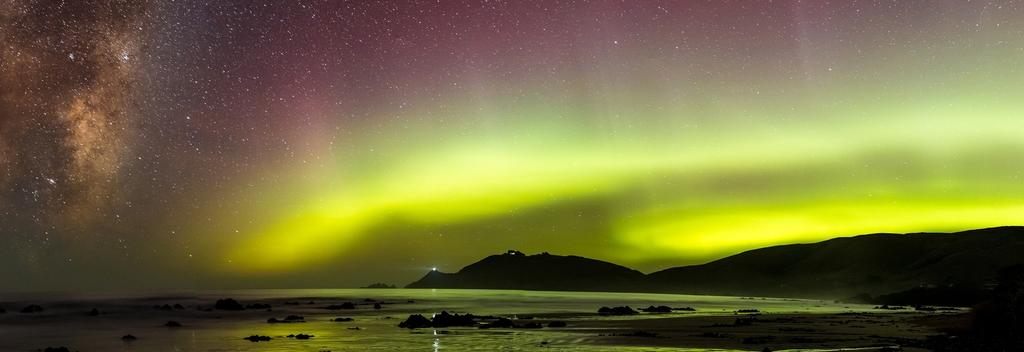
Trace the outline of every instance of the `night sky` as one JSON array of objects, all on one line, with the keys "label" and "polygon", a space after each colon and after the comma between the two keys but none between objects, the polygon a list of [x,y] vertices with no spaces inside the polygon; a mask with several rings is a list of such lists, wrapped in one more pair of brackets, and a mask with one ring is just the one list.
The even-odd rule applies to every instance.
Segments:
[{"label": "night sky", "polygon": [[647,271],[706,261],[751,248],[872,232],[944,231],[1019,223],[1024,214],[1024,3],[1012,1],[413,1],[0,1],[0,289],[36,290],[358,286],[380,281],[404,285],[434,267],[450,272],[486,255],[511,249],[595,257]]}]

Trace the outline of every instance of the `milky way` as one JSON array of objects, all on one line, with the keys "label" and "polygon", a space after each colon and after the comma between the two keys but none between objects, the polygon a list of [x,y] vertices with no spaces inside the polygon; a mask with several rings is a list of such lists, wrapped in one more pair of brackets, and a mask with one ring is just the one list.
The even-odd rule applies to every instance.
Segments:
[{"label": "milky way", "polygon": [[1013,224],[1024,215],[1024,98],[1024,9],[1014,1],[735,1],[486,1],[406,2],[338,1],[252,2],[38,1],[0,0],[0,236],[2,288],[313,287],[407,281],[436,266],[448,271],[484,255],[511,249],[585,255],[649,270],[710,260],[751,248],[878,231],[940,231]]}]

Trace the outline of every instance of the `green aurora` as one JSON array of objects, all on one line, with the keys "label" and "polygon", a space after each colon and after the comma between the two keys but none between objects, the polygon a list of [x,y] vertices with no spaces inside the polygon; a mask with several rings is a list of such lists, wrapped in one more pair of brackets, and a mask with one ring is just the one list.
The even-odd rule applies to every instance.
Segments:
[{"label": "green aurora", "polygon": [[450,272],[485,255],[510,249],[587,256],[647,271],[712,260],[753,248],[875,232],[948,231],[1022,223],[1024,202],[1024,9],[1018,1],[578,2],[405,3],[341,2],[282,4],[274,10],[243,3],[169,3],[105,9],[111,16],[84,16],[94,10],[31,11],[27,1],[0,6],[0,71],[0,232],[9,239],[0,252],[0,272],[16,279],[18,289],[55,287],[327,287],[409,282],[434,266]]}]

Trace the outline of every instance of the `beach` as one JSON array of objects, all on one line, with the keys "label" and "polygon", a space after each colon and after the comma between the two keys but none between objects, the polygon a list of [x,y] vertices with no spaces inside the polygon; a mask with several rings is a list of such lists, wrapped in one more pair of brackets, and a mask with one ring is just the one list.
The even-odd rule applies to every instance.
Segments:
[{"label": "beach", "polygon": [[[938,311],[891,310],[819,300],[657,294],[478,290],[341,289],[337,290],[255,290],[85,295],[23,295],[6,297],[0,305],[8,311],[0,316],[0,350],[29,351],[65,346],[71,351],[353,351],[369,350],[412,351],[512,350],[521,351],[560,350],[590,351],[635,350],[743,351],[788,350],[826,351],[847,348],[881,349],[886,347],[907,346],[939,332],[921,319],[954,316],[960,312]],[[397,326],[412,314],[432,316],[443,311],[479,316],[475,326],[408,329]],[[626,315],[601,315],[596,312],[602,306],[629,306],[636,309],[660,305],[677,308],[668,313],[639,313]],[[482,329],[478,326],[506,317],[520,327]],[[228,297],[243,309],[233,310],[216,309]],[[43,311],[22,314],[22,308],[37,304]],[[250,342],[249,336],[265,336],[269,341]],[[552,327],[552,322],[564,322],[566,326]]]}]

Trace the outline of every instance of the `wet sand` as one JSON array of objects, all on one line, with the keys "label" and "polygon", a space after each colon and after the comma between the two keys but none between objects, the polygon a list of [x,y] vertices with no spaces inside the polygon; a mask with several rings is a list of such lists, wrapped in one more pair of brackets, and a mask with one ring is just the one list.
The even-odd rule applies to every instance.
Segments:
[{"label": "wet sand", "polygon": [[587,343],[610,345],[699,348],[761,351],[767,348],[774,351],[787,350],[827,350],[854,349],[881,350],[885,347],[900,348],[904,351],[926,351],[911,346],[931,335],[940,334],[935,323],[958,319],[959,313],[880,312],[876,313],[806,314],[779,314],[720,316],[691,316],[664,318],[643,318],[624,320],[581,320],[576,322],[574,332],[587,335]]},{"label": "wet sand", "polygon": [[[489,351],[498,350],[533,351],[557,350],[562,351],[750,351],[798,349],[816,351],[867,347],[908,346],[938,332],[960,312],[879,311],[870,306],[839,304],[831,301],[647,294],[482,290],[313,290],[202,292],[174,295],[123,297],[10,297],[0,303],[8,312],[0,315],[0,351],[33,351],[46,347],[66,346],[72,351],[359,351],[371,350],[402,351]],[[443,311],[511,318],[519,325],[538,323],[542,328],[493,328],[463,327],[404,329],[397,325],[411,314],[431,315]],[[637,309],[651,304],[678,307],[694,306],[696,310],[603,317],[595,312],[601,306],[630,305]],[[213,310],[215,300],[231,296],[246,304],[267,304],[271,308],[252,308],[240,311]],[[268,319],[285,319],[290,315],[302,316],[304,322],[271,324]],[[21,314],[20,308],[39,303],[45,311]],[[251,342],[242,338],[254,335],[271,337],[271,341]],[[733,313],[741,309],[760,309],[757,315]],[[329,309],[349,302],[354,303],[352,309]],[[548,327],[551,321],[565,321],[566,327]],[[288,338],[294,334],[311,334],[311,339]],[[168,321],[180,322],[182,327],[166,327]],[[352,321],[334,322],[337,317],[349,317]],[[122,340],[128,333],[138,339]],[[98,315],[89,314],[96,307]],[[904,347],[906,351],[921,350]]]}]

